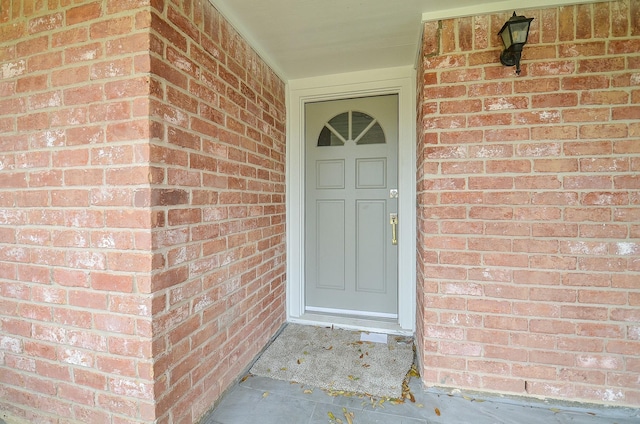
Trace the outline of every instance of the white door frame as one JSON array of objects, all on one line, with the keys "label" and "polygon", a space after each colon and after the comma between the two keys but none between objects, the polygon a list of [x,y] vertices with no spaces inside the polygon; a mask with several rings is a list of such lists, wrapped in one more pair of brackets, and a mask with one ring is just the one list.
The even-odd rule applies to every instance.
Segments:
[{"label": "white door frame", "polygon": [[[287,88],[286,197],[287,218],[286,222],[287,264],[286,308],[288,321],[313,324],[329,324],[347,328],[403,334],[414,334],[416,321],[416,150],[415,72],[412,67],[401,67],[288,81]],[[307,102],[379,95],[399,94],[398,190],[400,194],[398,200],[398,270],[398,322],[334,317],[324,317],[305,313],[304,278],[304,198],[305,194],[304,107]]]}]

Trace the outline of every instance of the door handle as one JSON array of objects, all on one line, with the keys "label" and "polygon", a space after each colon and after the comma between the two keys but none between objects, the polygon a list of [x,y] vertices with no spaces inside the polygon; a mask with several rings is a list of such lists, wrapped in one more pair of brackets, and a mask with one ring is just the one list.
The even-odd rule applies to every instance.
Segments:
[{"label": "door handle", "polygon": [[390,213],[390,223],[392,227],[392,245],[398,245],[397,234],[398,214],[396,213]]}]

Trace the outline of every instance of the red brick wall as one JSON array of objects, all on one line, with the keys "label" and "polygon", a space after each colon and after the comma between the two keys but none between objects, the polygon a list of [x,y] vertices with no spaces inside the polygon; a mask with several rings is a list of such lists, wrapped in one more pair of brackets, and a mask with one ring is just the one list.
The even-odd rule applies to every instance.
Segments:
[{"label": "red brick wall", "polygon": [[26,1],[2,2],[0,26],[0,411],[33,422],[56,422],[58,416],[78,422],[130,422],[148,422],[155,417],[153,401],[152,318],[149,277],[152,268],[150,236],[151,210],[134,206],[135,191],[148,185],[148,113],[137,106],[148,97],[148,78],[137,64],[148,55],[147,12],[130,1],[125,8],[117,1],[86,3]]},{"label": "red brick wall", "polygon": [[151,279],[154,301],[153,346],[159,423],[191,423],[197,420],[260,351],[285,320],[285,118],[284,85],[207,1],[167,3],[163,11],[152,13],[151,52],[152,86],[149,107],[154,132],[150,147],[153,181],[149,191],[140,194],[139,202],[151,207],[158,219],[153,229],[154,269]]},{"label": "red brick wall", "polygon": [[58,418],[80,422],[142,423],[147,422],[192,422],[204,413],[284,320],[284,86],[206,1],[173,3],[140,1],[61,2],[12,1],[0,8],[0,410],[11,416],[39,422],[57,422]]},{"label": "red brick wall", "polygon": [[640,405],[640,333],[640,0],[517,11],[535,19],[523,55],[522,75],[499,64],[500,40],[496,34],[511,13],[506,13],[425,23],[422,61],[419,73],[418,168],[419,218],[418,339],[423,379],[427,384],[617,404]]}]

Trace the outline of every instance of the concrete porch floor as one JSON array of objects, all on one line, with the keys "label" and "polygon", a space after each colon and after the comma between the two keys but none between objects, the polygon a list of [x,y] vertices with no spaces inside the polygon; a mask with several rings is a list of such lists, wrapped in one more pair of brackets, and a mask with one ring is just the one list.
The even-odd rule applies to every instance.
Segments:
[{"label": "concrete porch floor", "polygon": [[353,414],[353,424],[456,424],[460,423],[487,424],[566,424],[640,424],[640,409],[602,406],[516,398],[456,391],[450,392],[432,388],[424,389],[417,378],[411,378],[410,387],[415,397],[415,403],[407,401],[403,404],[384,403],[374,405],[368,397],[331,396],[321,389],[260,377],[253,376],[237,384],[228,391],[217,407],[201,420],[199,424],[242,424],[246,423],[267,424],[336,424],[340,422],[329,417],[330,412],[344,424],[348,424],[343,409]]}]

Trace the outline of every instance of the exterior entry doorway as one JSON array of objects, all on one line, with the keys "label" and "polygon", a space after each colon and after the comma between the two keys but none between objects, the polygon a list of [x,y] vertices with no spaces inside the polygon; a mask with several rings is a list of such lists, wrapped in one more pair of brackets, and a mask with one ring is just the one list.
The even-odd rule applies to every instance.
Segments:
[{"label": "exterior entry doorway", "polygon": [[394,334],[413,335],[416,325],[416,75],[412,67],[362,71],[288,81],[286,166],[287,240],[287,322]]},{"label": "exterior entry doorway", "polygon": [[390,94],[339,100],[332,100],[306,103],[304,112],[305,184],[305,220],[304,224],[305,264],[305,312],[398,319],[398,222],[403,217],[398,216],[398,94]]}]

